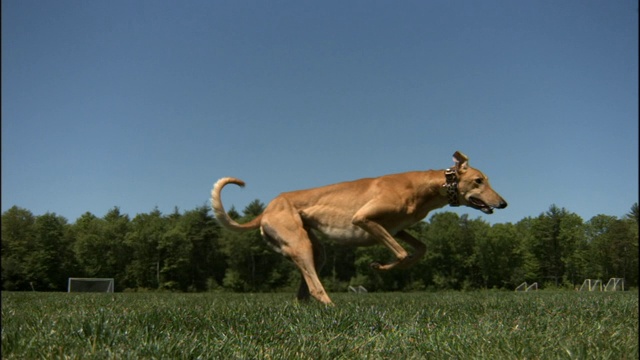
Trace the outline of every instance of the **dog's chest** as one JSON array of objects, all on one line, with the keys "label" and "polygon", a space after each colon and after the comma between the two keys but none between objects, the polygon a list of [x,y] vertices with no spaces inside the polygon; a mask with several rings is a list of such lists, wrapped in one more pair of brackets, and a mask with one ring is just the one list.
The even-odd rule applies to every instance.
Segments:
[{"label": "dog's chest", "polygon": [[300,212],[303,221],[306,227],[314,229],[343,244],[360,245],[372,244],[374,240],[372,236],[361,228],[352,224],[351,219],[353,215],[343,210],[335,209],[328,211],[319,207],[314,208],[310,208]]},{"label": "dog's chest", "polygon": [[334,240],[338,241],[343,244],[352,245],[365,245],[373,242],[372,236],[362,229],[354,225],[350,225],[345,227],[327,226],[316,226],[315,229],[321,232],[330,238]]}]

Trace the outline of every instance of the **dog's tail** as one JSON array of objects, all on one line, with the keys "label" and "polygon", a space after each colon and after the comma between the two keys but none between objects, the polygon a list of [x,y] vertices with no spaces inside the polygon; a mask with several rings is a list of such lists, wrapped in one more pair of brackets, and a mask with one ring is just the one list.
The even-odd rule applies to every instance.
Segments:
[{"label": "dog's tail", "polygon": [[223,187],[228,184],[231,183],[235,184],[241,187],[244,187],[245,183],[239,179],[228,177],[220,179],[215,183],[211,192],[211,204],[216,218],[221,225],[229,230],[240,231],[247,231],[259,228],[262,214],[247,223],[240,224],[233,220],[226,212],[222,204],[220,194]]}]

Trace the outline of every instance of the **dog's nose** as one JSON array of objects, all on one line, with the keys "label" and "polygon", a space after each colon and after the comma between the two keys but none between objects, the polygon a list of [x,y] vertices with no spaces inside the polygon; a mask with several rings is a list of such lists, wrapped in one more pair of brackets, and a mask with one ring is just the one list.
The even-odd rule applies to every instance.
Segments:
[{"label": "dog's nose", "polygon": [[503,209],[507,207],[508,205],[506,201],[502,200],[501,200],[499,205],[498,207],[499,209]]}]

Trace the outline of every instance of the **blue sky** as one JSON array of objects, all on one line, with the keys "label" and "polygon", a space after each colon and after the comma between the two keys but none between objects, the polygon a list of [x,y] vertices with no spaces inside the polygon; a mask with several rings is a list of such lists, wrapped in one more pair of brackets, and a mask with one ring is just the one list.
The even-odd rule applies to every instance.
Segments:
[{"label": "blue sky", "polygon": [[248,183],[245,189],[228,187],[223,194],[224,204],[241,210],[255,198],[267,203],[280,192],[411,170],[443,169],[452,165],[452,155],[457,149],[469,155],[471,165],[487,173],[494,188],[509,202],[509,208],[487,215],[469,208],[442,208],[493,223],[515,222],[545,212],[553,203],[588,220],[599,213],[623,217],[638,200],[638,3],[634,1],[230,1],[192,1],[2,0],[2,212],[15,205],[39,215],[52,211],[72,222],[87,211],[101,217],[115,206],[131,216],[158,208],[162,213],[190,210],[208,203],[211,186],[219,177],[236,176]]}]

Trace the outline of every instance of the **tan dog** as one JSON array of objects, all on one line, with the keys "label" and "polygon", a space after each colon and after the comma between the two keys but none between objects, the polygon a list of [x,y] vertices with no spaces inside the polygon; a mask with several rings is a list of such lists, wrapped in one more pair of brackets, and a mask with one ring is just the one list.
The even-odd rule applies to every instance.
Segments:
[{"label": "tan dog", "polygon": [[[506,208],[507,202],[492,189],[487,178],[482,172],[468,166],[468,158],[458,151],[454,155],[455,166],[449,169],[408,172],[339,183],[311,189],[282,193],[270,202],[262,214],[245,224],[240,224],[231,219],[224,210],[220,196],[222,188],[229,183],[244,186],[244,181],[229,177],[218,180],[212,189],[211,200],[215,215],[221,225],[230,230],[241,231],[260,229],[263,239],[277,251],[294,262],[301,272],[303,278],[297,295],[298,299],[308,299],[310,295],[326,305],[332,303],[318,278],[316,265],[320,263],[323,255],[317,238],[311,230],[318,231],[343,244],[362,246],[383,244],[394,254],[397,260],[388,264],[372,263],[372,267],[378,270],[406,267],[419,261],[426,251],[425,245],[403,229],[423,220],[430,211],[449,204],[453,206],[464,205],[492,214],[494,208]],[[415,249],[415,254],[411,255],[399,244],[396,238],[405,242]]]}]

